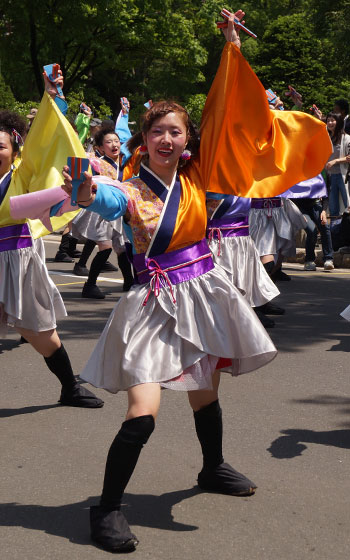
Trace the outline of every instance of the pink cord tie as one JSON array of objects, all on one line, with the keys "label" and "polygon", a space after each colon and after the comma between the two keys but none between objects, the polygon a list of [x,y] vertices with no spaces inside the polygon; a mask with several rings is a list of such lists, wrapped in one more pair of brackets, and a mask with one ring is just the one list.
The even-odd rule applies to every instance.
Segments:
[{"label": "pink cord tie", "polygon": [[268,218],[272,218],[272,209],[277,207],[276,201],[269,199],[268,199],[264,201],[264,208],[266,208],[268,209],[268,213],[267,214]]},{"label": "pink cord tie", "polygon": [[169,287],[173,303],[175,304],[176,300],[174,296],[172,285],[168,277],[167,273],[163,270],[155,259],[149,259],[147,263],[147,267],[149,271],[151,277],[149,290],[143,303],[143,307],[148,303],[149,297],[152,292],[154,293],[155,297],[158,297],[162,288],[165,287]]},{"label": "pink cord tie", "polygon": [[208,237],[209,241],[211,241],[215,239],[215,235],[217,236],[218,244],[218,256],[222,255],[221,254],[221,237],[222,237],[221,233],[221,229],[216,227],[212,227],[214,228],[210,228],[209,236]]}]

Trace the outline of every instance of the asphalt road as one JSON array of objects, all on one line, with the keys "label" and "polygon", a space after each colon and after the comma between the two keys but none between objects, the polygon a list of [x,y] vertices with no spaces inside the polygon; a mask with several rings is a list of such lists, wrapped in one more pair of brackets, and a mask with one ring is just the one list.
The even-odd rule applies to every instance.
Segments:
[{"label": "asphalt road", "polygon": [[[203,493],[196,488],[196,477],[201,465],[201,456],[194,430],[192,414],[183,393],[164,391],[157,428],[143,451],[135,473],[127,489],[124,511],[141,544],[132,556],[136,560],[305,560],[339,560],[348,557],[350,546],[349,483],[350,415],[349,367],[350,327],[338,314],[350,301],[350,271],[305,273],[298,265],[287,265],[293,280],[279,284],[282,293],[277,302],[287,308],[286,315],[276,318],[276,326],[270,333],[279,351],[278,357],[264,369],[233,379],[223,374],[220,397],[224,415],[224,439],[225,459],[256,482],[259,487],[254,497],[241,498]],[[109,558],[110,554],[94,547],[89,540],[88,507],[96,502],[100,493],[107,450],[123,418],[126,406],[126,394],[112,395],[100,390],[95,391],[105,400],[105,408],[97,410],[73,409],[57,405],[59,390],[56,380],[48,371],[42,358],[13,333],[0,342],[2,384],[1,399],[1,456],[0,557],[4,560],[84,560]],[[51,236],[46,243],[49,269],[64,298],[69,315],[58,327],[77,374],[86,361],[112,309],[122,294],[120,273],[104,274],[99,284],[107,296],[104,301],[86,300],[79,297],[84,280],[71,274],[72,265],[51,262],[57,248],[56,237]]]}]

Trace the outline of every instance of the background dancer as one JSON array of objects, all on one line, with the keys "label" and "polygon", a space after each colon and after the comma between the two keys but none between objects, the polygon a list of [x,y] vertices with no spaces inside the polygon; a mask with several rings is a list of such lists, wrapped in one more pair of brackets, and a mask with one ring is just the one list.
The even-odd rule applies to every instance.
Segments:
[{"label": "background dancer", "polygon": [[[68,355],[56,331],[56,321],[67,314],[61,297],[46,268],[43,244],[41,239],[33,240],[28,224],[23,220],[16,220],[11,217],[9,204],[11,196],[20,194],[29,190],[28,169],[32,169],[30,153],[40,142],[43,129],[40,119],[56,112],[46,92],[23,150],[22,160],[18,169],[13,169],[13,162],[17,155],[25,132],[26,123],[13,112],[0,111],[0,326],[5,330],[6,326],[14,327],[44,358],[48,367],[60,381],[62,388],[59,402],[63,405],[80,407],[95,408],[103,406],[103,401],[76,382]],[[57,94],[56,89],[46,79],[46,89],[54,98]],[[21,178],[22,165],[25,169],[25,182]],[[45,180],[45,168],[40,174],[41,180]],[[56,82],[62,85],[62,78]]]}]

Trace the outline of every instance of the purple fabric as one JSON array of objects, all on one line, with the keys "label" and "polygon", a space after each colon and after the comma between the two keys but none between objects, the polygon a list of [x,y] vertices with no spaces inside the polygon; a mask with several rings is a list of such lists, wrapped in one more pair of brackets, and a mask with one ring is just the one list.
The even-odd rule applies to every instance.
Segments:
[{"label": "purple fabric", "polygon": [[[251,205],[251,199],[249,198],[235,197],[231,197],[234,199],[228,211],[227,210],[224,216],[223,216],[225,219],[229,217],[235,217],[239,215],[244,216],[248,216],[249,214],[250,209]],[[215,216],[214,214],[214,218],[215,220]]]},{"label": "purple fabric", "polygon": [[258,209],[268,209],[277,208],[282,206],[282,202],[280,198],[264,198],[258,199],[252,198],[251,201],[251,208]]},{"label": "purple fabric", "polygon": [[326,197],[328,196],[327,189],[325,182],[321,174],[320,174],[315,177],[301,182],[295,185],[280,195],[279,196],[283,198],[310,198],[314,199]]},{"label": "purple fabric", "polygon": [[244,217],[229,218],[226,214],[223,219],[213,219],[208,221],[207,228],[207,238],[212,230],[212,235],[218,234],[218,230],[220,230],[220,235],[224,237],[249,236],[249,224],[248,216]]},{"label": "purple fabric", "polygon": [[19,224],[7,226],[0,228],[0,252],[24,248],[32,246],[32,238],[27,224]]},{"label": "purple fabric", "polygon": [[[145,257],[145,253],[133,255],[133,265],[137,272],[137,283],[142,284],[149,283],[152,277],[150,273],[157,268],[157,264],[161,270],[167,274],[171,284],[176,284],[190,280],[203,274],[213,269],[214,265],[211,254],[206,239],[204,239],[199,242],[184,248],[149,258]],[[175,270],[169,270],[169,268],[180,266]]]}]

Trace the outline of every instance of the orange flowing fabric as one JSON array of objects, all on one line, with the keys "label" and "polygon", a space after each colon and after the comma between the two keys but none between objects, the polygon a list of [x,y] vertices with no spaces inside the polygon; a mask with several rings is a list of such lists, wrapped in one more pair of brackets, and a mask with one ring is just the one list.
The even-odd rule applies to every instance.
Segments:
[{"label": "orange flowing fabric", "polygon": [[237,47],[232,43],[226,43],[217,73],[207,98],[202,117],[200,155],[199,159],[193,162],[187,172],[195,184],[201,183],[206,190],[212,192],[259,198],[276,196],[300,181],[316,176],[322,170],[332,151],[331,144],[325,124],[313,117],[304,113],[291,111],[270,111],[263,86]]}]

